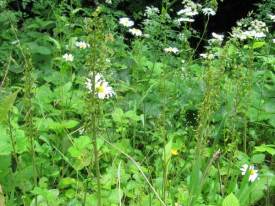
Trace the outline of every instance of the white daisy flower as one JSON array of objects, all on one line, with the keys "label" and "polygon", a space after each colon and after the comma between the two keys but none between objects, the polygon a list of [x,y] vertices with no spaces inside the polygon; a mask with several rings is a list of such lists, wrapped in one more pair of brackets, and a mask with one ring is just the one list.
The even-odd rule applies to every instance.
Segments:
[{"label": "white daisy flower", "polygon": [[[102,75],[97,73],[95,76],[95,93],[99,99],[107,99],[111,97],[115,96],[115,93],[113,89],[104,79]],[[86,87],[89,91],[91,94],[93,91],[93,80],[89,78],[87,78],[85,83]]]},{"label": "white daisy flower", "polygon": [[101,83],[100,85],[96,87],[96,92],[99,99],[107,99],[113,96],[115,96],[115,93],[112,87],[110,86],[109,86],[108,82],[104,82],[106,81],[102,82]]},{"label": "white daisy flower", "polygon": [[124,26],[127,27],[132,27],[134,24],[134,22],[127,17],[123,17],[119,19],[119,23]]},{"label": "white daisy flower", "polygon": [[224,38],[224,35],[218,34],[214,32],[212,32],[212,37],[216,39],[217,40],[222,42]]},{"label": "white daisy flower", "polygon": [[258,175],[258,170],[255,169],[254,165],[250,165],[250,167],[248,164],[244,164],[240,169],[243,176],[246,175],[247,171],[249,175],[249,180],[250,182],[254,182],[257,179]]},{"label": "white daisy flower", "polygon": [[90,44],[87,43],[83,41],[78,41],[75,43],[76,47],[77,47],[81,49],[85,49],[90,47]]},{"label": "white daisy flower", "polygon": [[142,31],[140,29],[132,28],[130,29],[129,30],[129,31],[132,35],[137,36],[142,36]]},{"label": "white daisy flower", "polygon": [[64,61],[71,62],[74,60],[74,56],[73,55],[69,53],[65,53],[62,57],[64,57],[62,58],[66,60]]},{"label": "white daisy flower", "polygon": [[211,16],[209,15],[213,16],[217,13],[211,8],[203,8],[202,11],[203,14],[206,15]]},{"label": "white daisy flower", "polygon": [[167,47],[169,48],[164,48],[164,51],[167,53],[171,53],[178,54],[179,53],[179,49],[175,47]]}]

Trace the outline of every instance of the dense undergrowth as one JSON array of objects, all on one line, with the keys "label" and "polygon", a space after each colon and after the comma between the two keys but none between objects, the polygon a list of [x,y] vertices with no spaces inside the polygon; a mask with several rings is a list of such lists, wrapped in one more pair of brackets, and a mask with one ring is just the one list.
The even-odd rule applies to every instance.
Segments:
[{"label": "dense undergrowth", "polygon": [[[273,1],[267,1],[256,11],[237,23],[230,34],[224,35],[215,33],[207,40],[206,34],[209,17],[214,15],[218,5],[216,1],[207,1],[202,5],[184,0],[181,11],[172,11],[170,1],[163,1],[162,8],[148,7],[138,15],[139,25],[116,8],[118,1],[110,1],[90,7],[83,7],[79,1],[22,1],[24,10],[31,3],[31,15],[11,9],[11,0],[2,1],[0,6],[0,205],[13,206],[81,206],[127,205],[132,206],[253,206],[272,206],[275,201],[274,157],[275,153],[275,80],[274,33],[272,29],[275,19]],[[198,14],[204,15],[205,31],[199,34],[190,26]],[[189,40],[194,37],[198,39],[196,48],[190,47]],[[205,52],[198,55],[197,48],[205,43]]]}]

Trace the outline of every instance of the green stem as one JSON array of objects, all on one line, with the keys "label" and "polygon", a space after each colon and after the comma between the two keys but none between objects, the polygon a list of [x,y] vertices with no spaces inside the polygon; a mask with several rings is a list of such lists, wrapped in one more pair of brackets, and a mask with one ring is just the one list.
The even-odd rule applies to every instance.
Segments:
[{"label": "green stem", "polygon": [[188,61],[188,64],[190,62],[195,54],[201,43],[206,33],[208,24],[209,22],[209,16],[207,16],[207,20],[204,27],[204,30],[201,37],[200,38],[198,44],[197,43],[196,47],[193,52]]},{"label": "green stem", "polygon": [[[92,134],[93,142],[93,148],[95,161],[96,171],[97,189],[97,206],[101,206],[101,188],[100,175],[99,158],[99,154],[97,145],[96,122],[96,106],[97,102],[95,94],[95,84],[96,84],[95,80],[95,76],[96,74],[94,70],[93,75],[93,82],[92,101],[92,110],[93,108],[91,123]],[[99,103],[98,106],[99,108]]]}]

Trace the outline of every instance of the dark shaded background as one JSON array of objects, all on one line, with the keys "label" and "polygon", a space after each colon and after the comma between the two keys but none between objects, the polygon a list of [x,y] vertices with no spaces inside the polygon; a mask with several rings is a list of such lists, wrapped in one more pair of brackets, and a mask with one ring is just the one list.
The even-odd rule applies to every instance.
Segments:
[{"label": "dark shaded background", "polygon": [[[257,3],[263,3],[265,0],[224,0],[222,1],[218,1],[218,8],[217,12],[215,16],[211,16],[209,22],[207,30],[206,37],[211,35],[212,32],[221,33],[226,36],[231,30],[238,20],[247,16],[249,12],[257,8]],[[151,5],[156,7],[161,8],[162,2],[161,0],[122,0],[122,2],[117,5],[117,9],[125,12],[128,16],[132,17],[137,16],[141,17],[146,7]],[[34,2],[29,0],[27,6],[23,7],[23,0],[15,0],[10,2],[9,9],[20,11],[24,13],[25,18],[32,18],[38,15],[40,15],[36,13],[34,13],[32,9]],[[204,27],[205,16],[199,15],[195,17],[195,22],[190,25],[196,30],[202,34]],[[100,2],[105,2],[105,0],[80,0],[71,2],[79,2],[80,5],[84,7],[94,7]],[[171,9],[175,12],[183,8],[182,3],[181,5],[182,0],[176,0]],[[189,40],[192,47],[196,47],[198,39],[194,38]],[[200,53],[203,49],[203,41],[198,50]],[[198,3],[202,3],[204,1],[198,0],[194,1]],[[60,0],[56,0],[55,3],[61,2]],[[70,4],[71,0],[67,0],[67,3]],[[140,18],[137,22],[142,21]]]}]

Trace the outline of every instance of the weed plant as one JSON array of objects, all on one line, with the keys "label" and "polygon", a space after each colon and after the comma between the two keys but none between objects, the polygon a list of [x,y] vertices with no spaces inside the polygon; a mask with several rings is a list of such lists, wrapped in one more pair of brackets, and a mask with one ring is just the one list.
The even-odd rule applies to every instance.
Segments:
[{"label": "weed plant", "polygon": [[[273,206],[275,201],[275,181],[274,166],[275,146],[274,141],[275,129],[275,92],[274,23],[274,2],[270,0],[258,5],[258,9],[237,23],[228,34],[213,33],[207,38],[208,21],[216,12],[219,2],[209,1],[199,4],[189,0],[184,0],[179,11],[173,10],[173,1],[163,1],[160,9],[148,4],[145,10],[130,17],[116,8],[123,0],[95,1],[94,7],[89,7],[80,1],[39,1],[23,0],[19,11],[11,10],[12,1],[2,0],[0,6],[0,109],[0,206],[114,206],[253,206]],[[191,27],[197,15],[203,15],[205,24],[203,33],[199,33]],[[198,42],[193,49],[189,43],[191,38],[197,38]],[[198,48],[204,44],[204,53],[198,54]],[[31,4],[30,14],[26,12]]]}]

